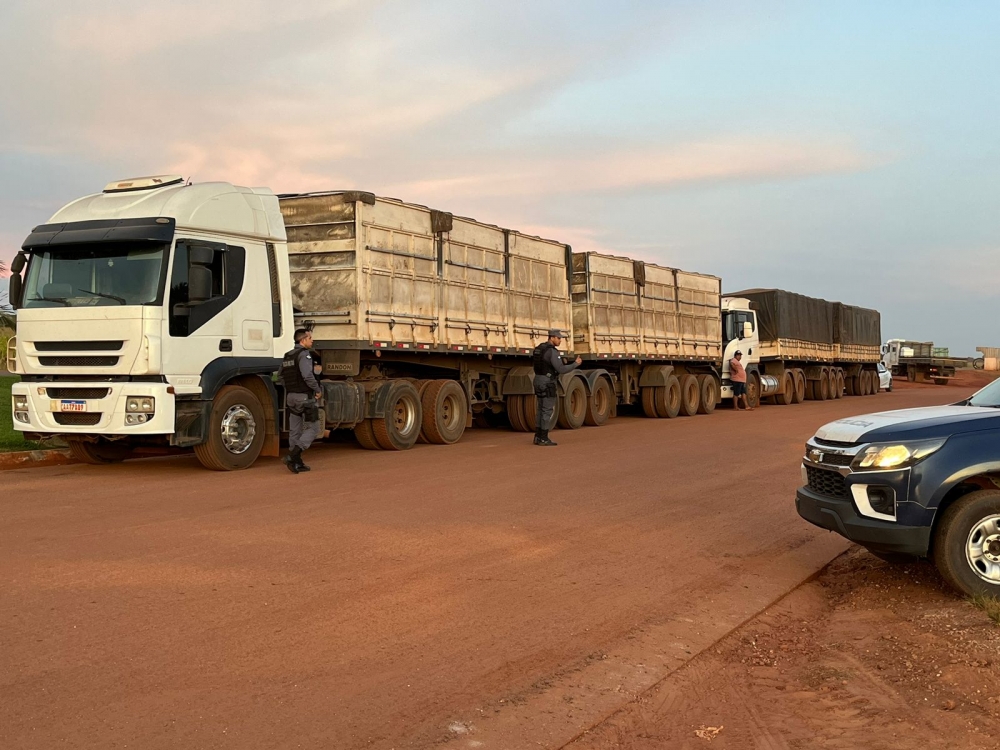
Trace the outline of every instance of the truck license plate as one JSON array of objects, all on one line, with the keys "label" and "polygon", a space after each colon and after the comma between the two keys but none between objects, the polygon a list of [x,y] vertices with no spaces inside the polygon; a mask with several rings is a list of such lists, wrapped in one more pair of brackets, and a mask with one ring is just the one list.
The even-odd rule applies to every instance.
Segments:
[{"label": "truck license plate", "polygon": [[78,400],[62,400],[60,404],[62,412],[83,412],[87,411],[87,402]]}]

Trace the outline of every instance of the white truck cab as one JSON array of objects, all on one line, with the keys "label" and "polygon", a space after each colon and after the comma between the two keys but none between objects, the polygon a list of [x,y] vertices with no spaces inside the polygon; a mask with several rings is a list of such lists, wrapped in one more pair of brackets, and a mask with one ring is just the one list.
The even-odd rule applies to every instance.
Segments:
[{"label": "white truck cab", "polygon": [[22,380],[13,387],[14,428],[39,437],[61,435],[79,458],[92,462],[118,461],[137,449],[174,446],[193,447],[204,465],[217,469],[242,468],[261,455],[277,455],[277,398],[271,378],[285,351],[292,348],[293,312],[289,294],[289,274],[285,231],[276,196],[268,189],[238,187],[225,183],[186,184],[179,176],[158,176],[111,183],[100,193],[75,200],[32,231],[12,265],[11,301],[18,307],[18,328],[13,363]]},{"label": "white truck cab", "polygon": [[759,336],[756,313],[751,307],[749,299],[737,297],[723,297],[721,301],[723,334],[723,349],[721,399],[730,399],[733,395],[733,389],[730,377],[730,362],[738,351],[743,352],[742,362],[748,372],[754,371],[759,361]]}]

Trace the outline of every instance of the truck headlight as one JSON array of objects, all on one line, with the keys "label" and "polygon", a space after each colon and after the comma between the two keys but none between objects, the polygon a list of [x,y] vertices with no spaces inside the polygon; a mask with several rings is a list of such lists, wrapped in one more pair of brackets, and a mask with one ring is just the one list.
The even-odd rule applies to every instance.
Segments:
[{"label": "truck headlight", "polygon": [[911,466],[940,449],[947,440],[937,439],[901,443],[881,444],[871,444],[853,460],[852,469],[859,470],[877,470],[902,468]]},{"label": "truck headlight", "polygon": [[23,395],[13,395],[13,405],[15,411],[22,411],[28,409],[28,403],[27,396]]},{"label": "truck headlight", "polygon": [[135,413],[153,413],[155,410],[155,399],[151,397],[128,397],[126,401],[126,412]]}]

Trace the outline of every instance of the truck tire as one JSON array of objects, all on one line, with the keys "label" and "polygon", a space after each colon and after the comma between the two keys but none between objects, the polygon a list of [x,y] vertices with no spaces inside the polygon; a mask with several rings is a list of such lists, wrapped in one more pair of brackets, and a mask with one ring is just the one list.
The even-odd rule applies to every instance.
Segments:
[{"label": "truck tire", "polygon": [[131,448],[127,445],[118,445],[121,441],[111,442],[100,442],[94,443],[71,439],[66,441],[73,458],[82,463],[96,465],[119,463],[132,456]]},{"label": "truck tire", "polygon": [[828,374],[828,379],[829,395],[832,400],[840,399],[842,395],[842,390],[838,390],[838,378],[836,369],[831,369]]},{"label": "truck tire", "polygon": [[[433,380],[406,378],[416,388],[422,404],[423,396],[427,388],[432,381]],[[424,433],[422,428],[417,440],[418,443],[429,444],[430,442]]]},{"label": "truck tire", "polygon": [[875,385],[873,381],[872,372],[865,370],[864,373],[865,380],[864,389],[864,395],[868,396],[873,394],[875,391]]},{"label": "truck tire", "polygon": [[820,378],[814,382],[813,389],[816,400],[823,401],[827,400],[829,397],[829,382],[827,377],[825,374],[821,374]]},{"label": "truck tire", "polygon": [[407,450],[415,444],[420,433],[422,422],[422,410],[419,394],[412,384],[405,380],[394,380],[387,386],[391,389],[387,401],[387,412],[385,418],[372,418],[371,423],[373,432],[378,443],[384,450]]},{"label": "truck tire", "polygon": [[971,596],[977,594],[1000,595],[1000,489],[974,491],[960,498],[947,508],[935,527],[932,542],[932,558],[943,579],[957,590]]},{"label": "truck tire", "polygon": [[846,378],[842,369],[838,369],[836,377],[837,391],[837,399],[843,398],[846,392]]},{"label": "truck tire", "polygon": [[973,369],[979,370],[983,370],[985,366],[985,358],[980,357],[973,360]]},{"label": "truck tire", "polygon": [[805,384],[805,398],[810,401],[817,400],[814,388],[815,381],[807,380]]},{"label": "truck tire", "polygon": [[877,371],[871,371],[870,377],[871,381],[871,394],[874,395],[880,393],[881,389],[881,384],[879,376]]},{"label": "truck tire", "polygon": [[[521,402],[522,414],[522,421],[525,426],[525,431],[530,432],[536,432],[538,428],[538,397],[533,394],[522,396]],[[558,398],[555,407],[557,417],[558,415],[559,403]],[[554,424],[559,424],[557,419]]]},{"label": "truck tire", "polygon": [[795,387],[793,402],[797,404],[801,403],[806,400],[806,380],[804,371],[800,369],[795,369],[793,372]]},{"label": "truck tire", "polygon": [[674,418],[678,416],[681,406],[681,392],[679,379],[675,375],[670,375],[667,380],[667,384],[656,388],[655,397],[656,413],[662,418]]},{"label": "truck tire", "polygon": [[641,388],[641,397],[642,409],[645,416],[649,418],[658,418],[659,416],[656,407],[656,388],[648,386]]},{"label": "truck tire", "polygon": [[373,431],[371,419],[363,419],[360,423],[356,425],[353,431],[355,437],[361,447],[367,450],[382,450],[378,442]]},{"label": "truck tire", "polygon": [[859,381],[857,376],[847,376],[845,382],[846,395],[851,396],[860,395],[859,390]]},{"label": "truck tire", "polygon": [[520,432],[528,432],[527,428],[524,424],[523,417],[523,396],[519,395],[511,395],[506,398],[506,411],[512,430]]},{"label": "truck tire", "polygon": [[780,390],[774,396],[775,403],[779,405],[788,405],[793,404],[795,392],[795,379],[791,371],[785,371],[782,377]]},{"label": "truck tire", "polygon": [[945,378],[934,378],[934,383],[937,385],[947,385],[949,379]]},{"label": "truck tire", "polygon": [[261,452],[265,439],[265,425],[264,410],[258,398],[249,390],[241,386],[226,385],[219,390],[213,401],[209,421],[207,442],[194,446],[195,454],[204,467],[216,471],[228,471],[244,469],[252,465]]},{"label": "truck tire", "polygon": [[700,399],[698,412],[701,414],[711,414],[714,410],[719,401],[720,389],[719,383],[713,375],[707,374],[697,375],[700,389]]},{"label": "truck tire", "polygon": [[421,433],[430,444],[454,444],[463,436],[466,424],[468,408],[465,392],[458,382],[450,379],[429,381],[421,391],[422,421]]},{"label": "truck tire", "polygon": [[578,429],[583,426],[586,417],[588,397],[586,386],[580,377],[572,377],[565,388],[565,393],[558,400],[558,413],[557,424],[563,429]]},{"label": "truck tire", "polygon": [[913,383],[917,382],[917,373],[915,368],[907,365],[906,372],[907,381]]},{"label": "truck tire", "polygon": [[760,395],[760,379],[758,374],[756,372],[748,374],[747,385],[747,403],[751,408],[755,408],[759,407],[761,402]]},{"label": "truck tire", "polygon": [[694,416],[699,412],[700,402],[700,386],[697,377],[692,374],[683,375],[680,381],[681,400],[680,407],[680,414],[684,416]]},{"label": "truck tire", "polygon": [[613,392],[609,381],[604,377],[599,377],[596,381],[587,401],[587,405],[584,423],[589,426],[603,426],[611,416]]}]

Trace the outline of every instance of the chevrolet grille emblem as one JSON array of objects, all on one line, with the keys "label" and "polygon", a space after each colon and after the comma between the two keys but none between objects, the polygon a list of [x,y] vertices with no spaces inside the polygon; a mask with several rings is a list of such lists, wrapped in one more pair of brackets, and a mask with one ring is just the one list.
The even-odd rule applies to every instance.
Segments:
[{"label": "chevrolet grille emblem", "polygon": [[824,453],[815,449],[809,450],[809,459],[814,462],[821,463],[824,457]]}]

